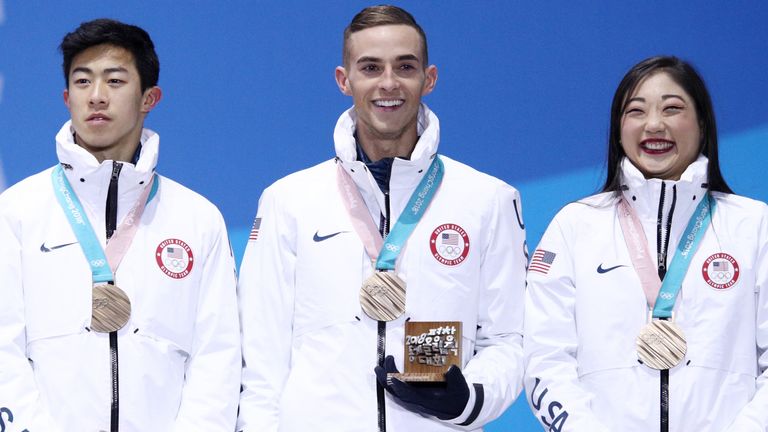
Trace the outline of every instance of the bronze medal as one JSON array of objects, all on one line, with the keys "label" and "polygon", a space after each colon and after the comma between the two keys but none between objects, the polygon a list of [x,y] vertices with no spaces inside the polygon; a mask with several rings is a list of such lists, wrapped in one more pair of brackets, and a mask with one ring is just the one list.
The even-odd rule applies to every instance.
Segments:
[{"label": "bronze medal", "polygon": [[362,308],[367,315],[371,318],[378,321],[391,321],[396,319],[404,313],[405,309],[405,282],[396,276],[394,272],[385,272],[377,271],[363,283],[360,292],[360,301]]},{"label": "bronze medal", "polygon": [[673,322],[669,320],[653,320],[643,328],[637,338],[636,342],[638,355],[641,361],[647,366],[654,369],[661,370],[669,369],[680,363],[685,356],[687,348],[685,337],[681,329]]},{"label": "bronze medal", "polygon": [[131,306],[130,301],[124,291],[114,285],[105,284],[107,285],[97,285],[93,287],[92,296],[92,314],[91,329],[97,332],[104,333],[108,333],[119,330],[128,322],[131,312]]}]

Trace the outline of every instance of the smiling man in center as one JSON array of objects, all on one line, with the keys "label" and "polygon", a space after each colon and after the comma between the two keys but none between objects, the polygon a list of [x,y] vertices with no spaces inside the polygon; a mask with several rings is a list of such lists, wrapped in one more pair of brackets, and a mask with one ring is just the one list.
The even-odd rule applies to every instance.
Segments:
[{"label": "smiling man in center", "polygon": [[[239,297],[243,327],[244,368],[238,431],[415,431],[476,430],[501,415],[521,391],[523,302],[526,259],[525,234],[518,191],[505,183],[439,154],[439,120],[421,99],[435,89],[438,68],[429,64],[426,35],[408,12],[393,6],[374,6],[359,12],[344,32],[343,63],[334,74],[340,91],[353,99],[354,106],[339,117],[334,133],[336,158],[281,179],[264,191],[241,268]],[[460,366],[449,369],[443,383],[421,386],[386,377],[404,369],[404,328],[407,321],[460,322],[462,329]]]}]

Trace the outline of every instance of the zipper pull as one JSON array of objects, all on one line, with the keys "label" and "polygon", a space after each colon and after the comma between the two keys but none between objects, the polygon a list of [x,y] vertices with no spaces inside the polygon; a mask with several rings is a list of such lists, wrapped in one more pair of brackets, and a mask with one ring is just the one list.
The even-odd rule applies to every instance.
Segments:
[{"label": "zipper pull", "polygon": [[113,181],[117,180],[122,167],[122,163],[118,162],[115,161],[113,164],[113,168],[111,178]]},{"label": "zipper pull", "polygon": [[105,207],[105,217],[106,237],[108,241],[111,238],[117,226],[116,217],[117,219],[118,191],[118,184],[119,176],[123,163],[115,161],[113,163],[113,168],[110,181],[108,188],[107,199]]},{"label": "zipper pull", "polygon": [[383,234],[383,237],[385,237],[389,234],[390,230],[390,197],[388,192],[384,194],[385,200],[385,211],[386,213],[385,218],[385,222]]}]

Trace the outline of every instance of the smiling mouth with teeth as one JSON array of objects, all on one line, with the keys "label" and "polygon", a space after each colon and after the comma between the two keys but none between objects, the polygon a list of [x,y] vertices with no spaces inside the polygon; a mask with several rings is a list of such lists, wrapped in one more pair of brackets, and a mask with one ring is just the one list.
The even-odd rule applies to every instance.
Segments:
[{"label": "smiling mouth with teeth", "polygon": [[641,146],[644,150],[655,153],[660,153],[665,152],[669,150],[674,147],[674,143],[670,141],[657,141],[648,141],[641,143]]},{"label": "smiling mouth with teeth", "polygon": [[379,107],[394,107],[402,105],[405,102],[402,100],[378,100],[373,102],[375,103],[374,104]]}]

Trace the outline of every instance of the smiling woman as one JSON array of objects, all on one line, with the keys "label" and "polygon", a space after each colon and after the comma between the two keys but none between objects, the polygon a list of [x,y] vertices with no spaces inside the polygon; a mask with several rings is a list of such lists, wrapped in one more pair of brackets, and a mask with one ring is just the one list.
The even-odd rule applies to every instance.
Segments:
[{"label": "smiling woman", "polygon": [[691,65],[674,57],[653,57],[640,62],[628,71],[617,88],[612,102],[609,132],[607,170],[603,191],[618,191],[621,186],[621,174],[620,165],[625,157],[648,178],[677,179],[699,154],[709,159],[706,169],[710,190],[732,193],[720,172],[717,126],[711,98],[703,80]]},{"label": "smiling woman", "polygon": [[525,328],[526,382],[532,408],[543,423],[564,430],[654,430],[682,432],[708,430],[765,430],[768,424],[767,388],[760,385],[768,375],[768,257],[768,207],[763,203],[734,195],[720,174],[715,120],[708,92],[697,72],[688,64],[674,57],[653,57],[637,64],[627,73],[615,92],[611,113],[607,176],[603,192],[564,206],[547,229],[528,269]]},{"label": "smiling woman", "polygon": [[647,77],[627,101],[621,124],[621,142],[623,150],[632,163],[648,178],[661,178],[667,180],[678,180],[683,172],[696,158],[700,151],[701,143],[701,136],[698,118],[692,98],[666,73],[662,71]]}]

